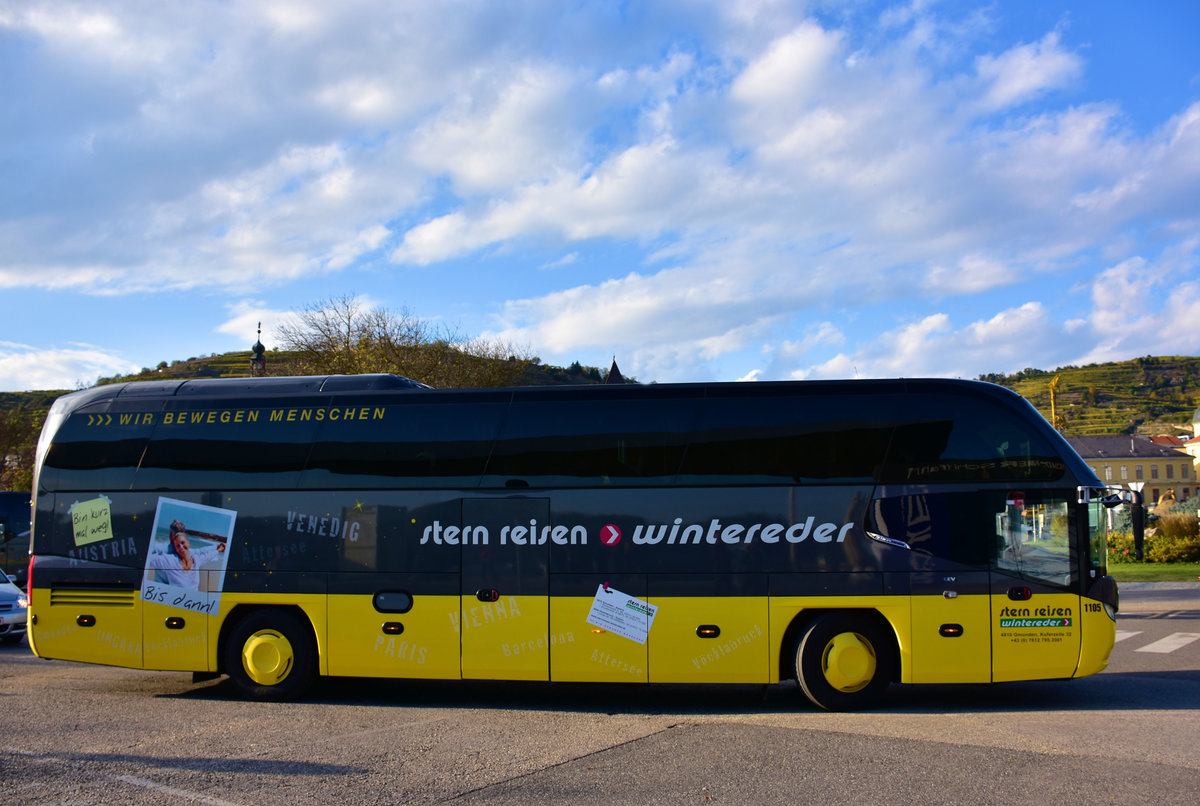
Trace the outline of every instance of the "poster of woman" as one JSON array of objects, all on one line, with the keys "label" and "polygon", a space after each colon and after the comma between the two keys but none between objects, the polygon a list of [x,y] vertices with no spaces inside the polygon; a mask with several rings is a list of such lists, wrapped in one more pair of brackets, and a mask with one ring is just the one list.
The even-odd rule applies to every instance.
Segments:
[{"label": "poster of woman", "polygon": [[147,556],[141,594],[143,600],[197,612],[212,613],[217,612],[227,561],[226,548],[232,537],[236,518],[235,511],[166,498],[159,498]]}]

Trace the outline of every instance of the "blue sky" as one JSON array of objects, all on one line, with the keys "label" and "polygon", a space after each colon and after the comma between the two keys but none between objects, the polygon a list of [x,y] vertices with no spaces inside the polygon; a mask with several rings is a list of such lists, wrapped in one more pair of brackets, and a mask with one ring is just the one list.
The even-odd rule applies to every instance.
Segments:
[{"label": "blue sky", "polygon": [[551,363],[618,364],[642,381],[976,375],[1200,350],[1200,4],[1193,2],[682,2],[188,2],[0,2],[0,390],[70,388],[165,361],[250,348],[261,320],[268,348],[277,345],[272,330],[297,309],[344,293],[461,333],[511,343]]}]

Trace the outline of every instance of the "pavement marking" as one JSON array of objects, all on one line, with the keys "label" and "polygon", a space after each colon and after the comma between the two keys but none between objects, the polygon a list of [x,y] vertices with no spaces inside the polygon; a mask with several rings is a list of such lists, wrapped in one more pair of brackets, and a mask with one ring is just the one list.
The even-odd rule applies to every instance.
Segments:
[{"label": "pavement marking", "polygon": [[210,806],[241,806],[233,802],[210,796],[157,783],[130,775],[110,776],[118,781],[152,790],[161,793],[194,801],[199,803],[210,804]]},{"label": "pavement marking", "polygon": [[[200,793],[168,786],[130,775],[114,775],[101,772],[97,776],[148,789],[164,794],[212,806],[242,806],[240,804]],[[70,760],[10,746],[0,747],[0,751],[24,757],[36,763],[82,768],[79,764]]]},{"label": "pavement marking", "polygon": [[1116,630],[1115,642],[1119,642],[1126,639],[1139,635],[1143,631],[1137,630]]},{"label": "pavement marking", "polygon": [[1135,650],[1139,652],[1146,652],[1164,654],[1175,651],[1200,639],[1200,633],[1190,633],[1178,632]]}]

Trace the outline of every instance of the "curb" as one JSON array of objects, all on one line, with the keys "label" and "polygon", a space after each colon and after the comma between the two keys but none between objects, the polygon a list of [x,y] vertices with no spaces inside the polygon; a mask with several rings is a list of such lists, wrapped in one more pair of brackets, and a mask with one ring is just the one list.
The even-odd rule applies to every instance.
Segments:
[{"label": "curb", "polygon": [[1179,581],[1175,582],[1118,582],[1118,589],[1122,591],[1135,590],[1200,590],[1200,581],[1194,582]]}]

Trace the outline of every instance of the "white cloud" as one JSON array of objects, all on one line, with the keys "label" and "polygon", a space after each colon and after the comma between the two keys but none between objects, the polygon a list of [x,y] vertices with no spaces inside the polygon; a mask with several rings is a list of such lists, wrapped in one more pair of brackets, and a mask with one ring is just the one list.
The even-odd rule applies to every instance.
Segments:
[{"label": "white cloud", "polygon": [[[295,313],[273,309],[263,301],[245,299],[226,304],[229,317],[215,328],[215,332],[231,336],[244,341],[247,347],[253,344],[253,339],[259,338],[258,331],[260,325],[264,335],[269,341],[273,340],[275,332],[280,325],[293,321]],[[280,346],[277,344],[267,344],[268,348]]]},{"label": "white cloud", "polygon": [[64,348],[54,347],[40,347],[9,342],[0,342],[0,391],[59,390],[71,390],[83,385],[91,384],[101,377],[138,372],[140,368],[108,350],[90,345],[72,345]]},{"label": "white cloud", "polygon": [[1061,48],[1059,32],[1053,30],[1036,43],[1019,45],[997,56],[987,55],[978,57],[976,61],[977,74],[987,87],[981,102],[982,108],[992,111],[1004,109],[1029,100],[1051,90],[1068,86],[1082,74],[1082,60],[1075,54]]},{"label": "white cloud", "polygon": [[[1082,84],[1087,66],[1065,28],[977,56],[989,7],[957,15],[942,4],[911,3],[868,18],[856,9],[771,2],[654,5],[634,26],[602,5],[585,6],[411,3],[396,5],[351,1],[192,6],[17,4],[0,15],[28,90],[14,100],[24,125],[0,133],[10,194],[0,196],[0,288],[119,296],[200,288],[240,298],[338,273],[368,279],[379,298],[409,302],[408,293],[440,285],[462,290],[462,308],[499,310],[496,332],[546,355],[628,353],[630,374],[662,379],[730,370],[734,378],[834,372],[963,374],[1026,360],[1044,338],[1064,357],[1192,342],[1157,336],[1155,317],[1191,312],[1187,272],[1175,268],[1148,293],[1141,272],[1164,267],[1200,233],[1200,102],[1135,131],[1117,100],[1074,104],[1056,91]],[[513,275],[498,299],[476,299],[472,280],[499,254]],[[1067,290],[1091,287],[1089,271],[1123,292],[1122,305]],[[269,302],[231,311],[219,333],[239,333]],[[752,353],[760,368],[731,361]],[[537,271],[571,262],[572,271]]]},{"label": "white cloud", "polygon": [[431,173],[449,175],[460,193],[469,196],[479,193],[500,192],[531,182],[545,182],[580,162],[582,131],[575,109],[586,89],[565,70],[551,65],[537,67],[525,65],[503,81],[490,76],[459,93],[454,100],[413,134],[412,159]]},{"label": "white cloud", "polygon": [[1133,355],[1158,354],[1192,354],[1200,352],[1200,330],[1192,325],[1200,320],[1200,282],[1195,279],[1200,268],[1200,236],[1195,236],[1165,250],[1155,260],[1133,257],[1107,269],[1096,277],[1092,285],[1093,308],[1086,324],[1089,331],[1095,334],[1094,347],[1075,364],[1117,360]]},{"label": "white cloud", "polygon": [[805,22],[794,30],[772,42],[765,52],[743,70],[731,87],[731,96],[734,100],[761,108],[777,109],[780,114],[794,113],[808,105],[826,86],[826,74],[839,51],[841,38],[839,32],[826,30],[812,22]]},{"label": "white cloud", "polygon": [[987,256],[974,254],[963,256],[954,267],[947,267],[936,265],[929,268],[922,281],[923,291],[934,296],[973,294],[987,291],[991,289],[1014,284],[1024,279],[1022,270]]}]

